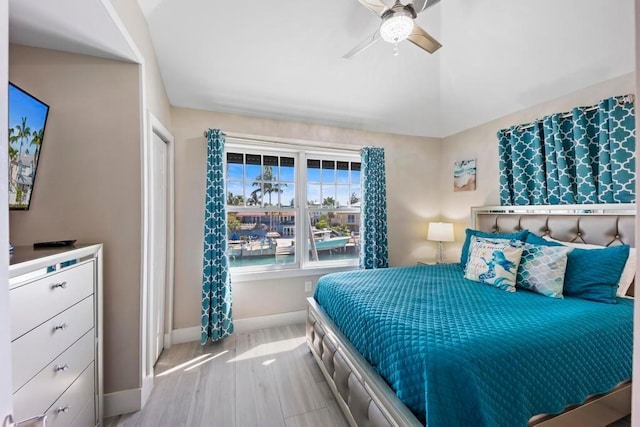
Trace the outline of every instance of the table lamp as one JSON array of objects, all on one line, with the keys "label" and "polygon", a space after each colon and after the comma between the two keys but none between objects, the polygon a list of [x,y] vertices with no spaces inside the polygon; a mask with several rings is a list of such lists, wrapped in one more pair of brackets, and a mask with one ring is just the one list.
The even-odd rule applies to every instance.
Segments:
[{"label": "table lamp", "polygon": [[437,263],[440,264],[444,263],[444,255],[443,242],[454,242],[454,232],[452,223],[436,222],[430,222],[428,228],[428,234],[427,239],[431,241],[438,241],[439,245],[437,259]]}]

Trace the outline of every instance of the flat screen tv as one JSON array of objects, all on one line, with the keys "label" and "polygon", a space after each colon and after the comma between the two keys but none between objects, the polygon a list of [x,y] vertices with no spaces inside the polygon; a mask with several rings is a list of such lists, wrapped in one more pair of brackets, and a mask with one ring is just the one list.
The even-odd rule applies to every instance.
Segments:
[{"label": "flat screen tv", "polygon": [[37,167],[43,141],[49,106],[12,83],[9,83],[8,97],[9,127],[8,131],[9,135],[9,208],[15,210],[29,210],[33,188],[36,176]]}]

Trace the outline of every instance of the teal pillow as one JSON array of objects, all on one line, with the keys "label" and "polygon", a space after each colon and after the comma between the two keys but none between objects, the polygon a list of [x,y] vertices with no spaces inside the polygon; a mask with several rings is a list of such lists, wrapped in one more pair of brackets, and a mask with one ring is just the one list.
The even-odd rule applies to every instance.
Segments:
[{"label": "teal pillow", "polygon": [[629,254],[629,244],[598,249],[574,249],[569,253],[564,285],[564,295],[601,302],[613,304],[617,303],[616,292],[620,278]]},{"label": "teal pillow", "polygon": [[525,239],[525,242],[534,245],[545,246],[549,247],[558,246],[565,246],[560,243],[552,241],[547,240],[531,232],[529,232]]},{"label": "teal pillow", "polygon": [[498,239],[513,240],[517,240],[524,241],[529,233],[527,229],[514,233],[492,233],[480,231],[478,230],[466,229],[466,238],[462,248],[460,263],[463,268],[466,267],[469,256],[470,245],[472,236],[476,236],[481,238]]}]

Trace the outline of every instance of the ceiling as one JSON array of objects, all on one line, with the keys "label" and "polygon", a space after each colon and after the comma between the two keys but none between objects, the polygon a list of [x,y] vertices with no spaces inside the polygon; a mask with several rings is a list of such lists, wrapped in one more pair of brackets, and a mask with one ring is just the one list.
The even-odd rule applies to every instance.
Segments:
[{"label": "ceiling", "polygon": [[[342,59],[343,54],[374,31],[381,21],[355,0],[280,0],[276,1],[138,0],[146,17],[169,98],[173,105],[392,133],[442,137],[635,70],[634,69],[634,0],[606,0],[444,0],[418,17],[417,22],[445,46],[431,56],[406,41],[400,44],[400,56],[392,56],[392,46],[381,41],[351,60]],[[136,62],[136,57],[121,30],[109,0],[10,0],[10,42]]]},{"label": "ceiling", "polygon": [[605,1],[601,0],[442,0],[443,40],[441,62],[442,135],[448,135],[550,100],[635,70],[635,39],[634,2],[630,0]]},{"label": "ceiling", "polygon": [[31,0],[9,0],[9,43],[71,52],[133,62],[137,62],[137,57],[126,40],[120,28],[113,18],[114,12],[108,0],[75,0],[53,1]]},{"label": "ceiling", "polygon": [[[400,56],[392,57],[392,45],[380,42],[352,60],[342,59],[342,55],[378,28],[381,19],[354,0],[325,0],[321,2],[298,0],[223,2],[200,0],[155,0],[142,2],[167,90],[172,105],[239,113],[356,128],[412,134],[423,134],[438,126],[439,94],[439,64],[436,56],[430,56],[409,43],[400,45]],[[439,9],[436,7],[419,17],[419,22],[433,34],[439,35]]]}]

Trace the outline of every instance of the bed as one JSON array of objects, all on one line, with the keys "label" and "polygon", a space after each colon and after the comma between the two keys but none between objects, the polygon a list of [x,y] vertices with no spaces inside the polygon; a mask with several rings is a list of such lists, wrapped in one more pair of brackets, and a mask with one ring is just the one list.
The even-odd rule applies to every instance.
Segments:
[{"label": "bed", "polygon": [[[466,282],[459,264],[418,266],[362,272],[340,273],[323,278],[314,297],[309,299],[307,338],[309,347],[350,423],[359,426],[466,425],[605,425],[629,414],[632,341],[631,323],[633,306],[631,299],[620,299],[618,304],[610,305],[572,298],[556,300],[524,291],[511,294],[489,286]],[[606,245],[629,244],[634,247],[634,206],[574,206],[535,208],[492,207],[472,209],[474,228],[486,231],[509,232],[525,229],[560,240]],[[417,327],[429,325],[428,334]],[[388,292],[391,283],[397,292]]]}]

